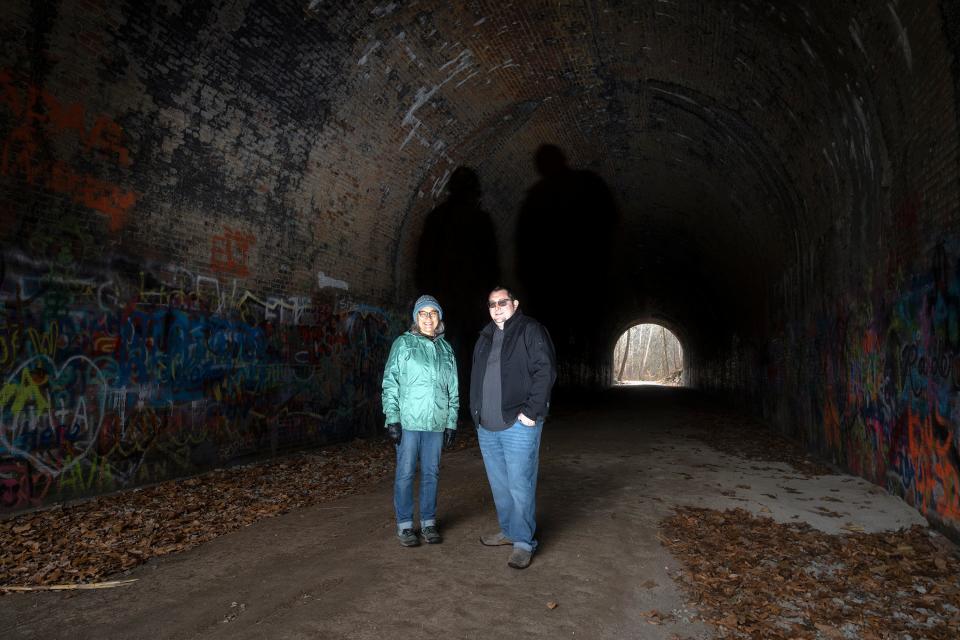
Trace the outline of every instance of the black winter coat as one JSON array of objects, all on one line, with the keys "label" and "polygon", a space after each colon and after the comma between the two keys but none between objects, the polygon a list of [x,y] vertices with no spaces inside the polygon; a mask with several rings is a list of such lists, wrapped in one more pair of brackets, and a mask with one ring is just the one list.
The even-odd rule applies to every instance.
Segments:
[{"label": "black winter coat", "polygon": [[[501,387],[503,420],[510,425],[521,412],[530,419],[539,420],[547,417],[551,390],[556,378],[556,361],[554,347],[548,332],[538,321],[524,315],[518,310],[504,324],[504,336],[501,354]],[[491,321],[481,332],[474,349],[470,390],[470,407],[475,425],[479,427],[480,420],[484,378],[496,323]]]}]

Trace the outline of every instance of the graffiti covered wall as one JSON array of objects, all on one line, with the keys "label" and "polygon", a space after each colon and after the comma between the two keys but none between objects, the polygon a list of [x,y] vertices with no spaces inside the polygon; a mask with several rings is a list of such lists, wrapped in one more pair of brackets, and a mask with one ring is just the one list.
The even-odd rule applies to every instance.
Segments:
[{"label": "graffiti covered wall", "polygon": [[[937,245],[925,259],[926,267],[909,276],[892,269],[875,275],[872,290],[859,297],[851,295],[804,323],[791,324],[783,338],[772,343],[762,397],[766,415],[779,424],[792,424],[802,431],[798,435],[845,468],[884,486],[901,496],[931,520],[960,532],[960,306],[960,245],[954,242]],[[809,393],[787,393],[787,389],[810,389]]]},{"label": "graffiti covered wall", "polygon": [[103,492],[188,474],[284,449],[341,440],[372,430],[380,418],[377,400],[382,366],[398,324],[387,312],[331,296],[260,298],[244,288],[240,280],[172,267],[121,273],[106,265],[76,265],[36,259],[9,247],[3,252],[0,271],[0,510],[15,510],[84,495]]},{"label": "graffiti covered wall", "polygon": [[[866,274],[867,290],[851,290],[830,299],[830,303],[808,311],[806,319],[787,321],[782,331],[769,340],[765,351],[735,341],[722,359],[697,372],[702,387],[735,394],[747,405],[757,407],[767,421],[841,467],[883,486],[905,500],[951,536],[960,538],[960,242],[944,240],[909,262],[911,274],[896,251],[875,270]],[[789,291],[800,286],[787,280],[782,286]]]}]

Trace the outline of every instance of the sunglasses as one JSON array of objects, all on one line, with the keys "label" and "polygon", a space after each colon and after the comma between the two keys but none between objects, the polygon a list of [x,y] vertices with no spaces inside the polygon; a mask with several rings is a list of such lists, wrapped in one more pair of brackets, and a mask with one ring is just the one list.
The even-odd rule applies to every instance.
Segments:
[{"label": "sunglasses", "polygon": [[492,309],[498,306],[502,308],[508,306],[512,302],[512,298],[505,298],[497,300],[488,300],[488,308]]}]

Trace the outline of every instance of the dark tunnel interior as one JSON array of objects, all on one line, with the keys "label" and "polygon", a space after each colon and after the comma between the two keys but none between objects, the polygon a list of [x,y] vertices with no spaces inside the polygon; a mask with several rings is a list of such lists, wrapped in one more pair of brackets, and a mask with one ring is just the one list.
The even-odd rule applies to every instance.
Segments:
[{"label": "dark tunnel interior", "polygon": [[[608,388],[613,383],[613,345],[628,327],[647,321],[665,326],[683,343],[685,385],[735,403],[831,462],[892,491],[948,532],[960,528],[960,244],[958,240],[960,8],[949,0],[816,2],[806,0],[671,2],[323,2],[35,2],[12,0],[0,25],[0,466],[7,487],[0,510],[12,512],[199,472],[255,457],[381,433],[380,379],[390,342],[407,327],[416,296],[431,292],[444,304],[450,338],[465,378],[474,337],[487,320],[484,296],[495,283],[512,287],[524,310],[549,328],[559,354],[558,394]],[[111,474],[94,483],[67,483],[70,473],[109,463]]]}]

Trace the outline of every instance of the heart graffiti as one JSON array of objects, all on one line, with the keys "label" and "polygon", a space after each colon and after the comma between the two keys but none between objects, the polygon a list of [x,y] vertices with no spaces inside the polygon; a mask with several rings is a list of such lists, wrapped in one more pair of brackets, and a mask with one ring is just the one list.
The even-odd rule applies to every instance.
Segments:
[{"label": "heart graffiti", "polygon": [[73,356],[59,366],[48,356],[38,355],[21,364],[7,379],[0,391],[0,446],[8,456],[29,460],[39,470],[53,477],[58,476],[83,460],[95,446],[103,423],[108,392],[108,382],[99,367],[86,356]]}]

